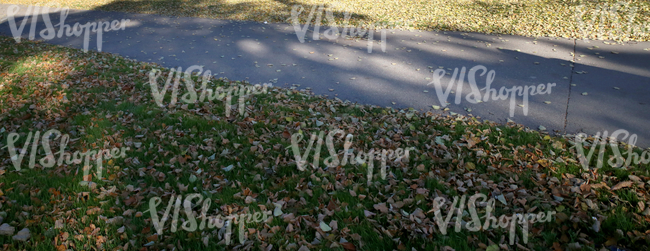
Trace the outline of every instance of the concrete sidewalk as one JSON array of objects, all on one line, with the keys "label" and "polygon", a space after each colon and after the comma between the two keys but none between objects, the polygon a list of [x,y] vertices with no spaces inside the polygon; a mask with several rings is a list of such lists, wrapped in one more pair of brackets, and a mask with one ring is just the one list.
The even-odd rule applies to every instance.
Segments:
[{"label": "concrete sidewalk", "polygon": [[[433,110],[432,105],[441,106],[437,91],[431,83],[434,70],[441,68],[447,72],[441,82],[443,89],[447,87],[455,68],[466,67],[467,71],[478,64],[496,72],[491,87],[497,90],[502,87],[510,88],[555,83],[550,93],[529,96],[528,106],[522,107],[522,97],[517,97],[514,116],[510,118],[510,99],[477,103],[470,102],[465,98],[471,91],[467,76],[457,105],[455,93],[448,93],[449,111],[462,114],[472,114],[491,121],[505,122],[509,119],[533,128],[543,127],[562,133],[583,132],[593,134],[607,130],[610,134],[617,129],[624,129],[638,136],[637,146],[650,147],[650,42],[610,45],[602,42],[555,38],[533,38],[505,35],[492,35],[456,32],[439,32],[390,30],[386,32],[386,52],[381,51],[381,32],[375,31],[372,53],[368,53],[366,40],[340,38],[328,41],[322,34],[329,27],[320,27],[321,40],[313,40],[313,26],[301,44],[292,25],[193,18],[181,18],[152,15],[110,12],[71,10],[64,23],[68,24],[131,19],[125,30],[104,32],[102,51],[113,53],[141,61],[155,62],[167,67],[201,65],[222,77],[259,83],[273,81],[275,86],[309,88],[316,93],[360,103],[400,108],[409,107],[425,110]],[[81,49],[84,37],[65,37],[52,39],[47,42]],[[0,35],[13,36],[8,21],[4,19],[0,21]],[[485,88],[487,74],[481,76],[478,70],[476,81],[478,88]],[[38,34],[46,26],[40,16],[36,28],[36,40],[42,40]],[[96,50],[96,34],[90,33],[89,49]],[[18,25],[25,15],[25,5],[15,17]],[[10,5],[0,4],[0,19],[5,15]],[[22,38],[27,39],[31,24],[30,20],[22,32]],[[51,13],[50,18],[53,24],[59,24],[59,13]],[[456,84],[449,90],[458,91]],[[523,109],[528,108],[528,114],[524,115]]]}]

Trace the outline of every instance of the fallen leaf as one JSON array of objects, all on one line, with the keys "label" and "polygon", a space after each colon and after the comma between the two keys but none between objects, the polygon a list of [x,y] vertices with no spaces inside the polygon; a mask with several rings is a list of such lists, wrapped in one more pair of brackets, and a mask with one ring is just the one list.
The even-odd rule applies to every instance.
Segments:
[{"label": "fallen leaf", "polygon": [[624,182],[620,182],[611,188],[612,192],[613,191],[624,188],[630,187],[634,184],[633,183],[632,181],[622,181]]}]

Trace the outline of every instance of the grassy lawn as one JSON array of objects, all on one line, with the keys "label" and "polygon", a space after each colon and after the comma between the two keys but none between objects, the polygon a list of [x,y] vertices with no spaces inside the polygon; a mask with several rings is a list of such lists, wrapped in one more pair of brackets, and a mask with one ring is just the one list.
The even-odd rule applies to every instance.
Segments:
[{"label": "grassy lawn", "polygon": [[[564,250],[599,250],[606,244],[646,251],[650,245],[649,173],[648,164],[634,165],[627,169],[612,168],[606,163],[602,169],[583,171],[570,137],[553,137],[512,123],[501,125],[471,117],[366,106],[313,96],[304,90],[271,88],[268,93],[246,96],[244,113],[241,117],[236,106],[227,118],[224,96],[210,102],[159,107],[153,100],[148,74],[161,66],[126,59],[106,53],[88,52],[28,41],[17,44],[9,37],[0,38],[0,217],[17,231],[28,227],[32,237],[25,243],[0,234],[0,242],[8,250],[197,250],[253,249],[276,250],[444,250],[449,247],[459,250]],[[495,216],[556,211],[552,221],[530,225],[527,243],[523,242],[521,228],[516,233],[516,244],[508,245],[509,231],[491,228],[473,232],[463,229],[442,234],[434,222],[433,202],[436,197],[446,197],[448,206],[454,196],[477,194],[497,198]],[[409,157],[399,161],[389,160],[386,180],[380,177],[377,160],[371,181],[368,177],[368,164],[327,167],[323,161],[329,155],[327,147],[320,148],[319,168],[311,168],[311,156],[306,171],[298,171],[291,145],[292,134],[310,135],[339,129],[353,135],[352,148],[357,150],[412,148]],[[162,197],[162,205],[157,207],[159,218],[173,195],[187,196],[194,193],[211,202],[210,215],[232,215],[269,210],[274,216],[263,222],[245,224],[246,238],[243,245],[238,242],[239,232],[233,227],[233,241],[226,245],[217,229],[172,232],[170,219],[158,235],[151,218],[150,201],[156,197]],[[90,163],[93,184],[83,183],[83,164],[67,163],[51,168],[28,168],[30,149],[17,170],[12,163],[7,145],[10,132],[22,135],[14,145],[22,149],[29,131],[42,133],[54,128],[71,136],[65,152],[129,146],[124,157],[104,160],[101,180],[97,175],[95,162]],[[242,84],[237,81],[212,79],[209,86],[215,88]],[[343,157],[344,140],[337,136],[333,142],[339,158]],[[189,209],[200,215],[201,205],[188,205]],[[179,218],[181,222],[190,220],[182,207]],[[43,147],[38,146],[35,160],[44,157]],[[50,146],[58,152],[60,140],[51,140]],[[299,148],[303,154],[308,144],[303,138]],[[486,207],[477,207],[479,216],[484,217]],[[472,217],[463,213],[462,221],[469,222]],[[168,91],[163,103],[168,104],[171,95]],[[613,153],[608,145],[605,160]]]},{"label": "grassy lawn", "polygon": [[[101,1],[89,0],[55,0],[51,1],[35,0],[6,0],[5,3],[35,5],[58,4],[69,8],[156,14],[171,16],[187,16],[207,18],[263,21],[274,22],[291,22],[291,9],[294,4],[302,5],[305,10],[299,15],[303,24],[313,6],[326,5],[332,12],[337,26],[344,26],[344,13],[350,13],[349,25],[369,27],[370,23],[379,28],[394,28],[429,30],[450,30],[472,32],[510,34],[528,36],[543,36],[600,39],[623,41],[631,40],[650,41],[650,2],[643,0],[617,1],[611,0],[425,0],[386,0],[379,3],[374,0],[346,0],[342,1],[308,0],[289,1],[285,0],[160,0],[147,1],[129,0],[105,0]],[[323,15],[322,24],[329,25],[327,19]]]}]

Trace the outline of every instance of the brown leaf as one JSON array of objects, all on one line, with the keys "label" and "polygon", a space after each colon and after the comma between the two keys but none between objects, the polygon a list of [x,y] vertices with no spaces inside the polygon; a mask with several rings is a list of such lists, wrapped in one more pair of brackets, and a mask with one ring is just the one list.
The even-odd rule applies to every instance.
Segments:
[{"label": "brown leaf", "polygon": [[26,114],[19,119],[19,120],[23,121],[21,120],[26,120],[30,118],[31,116],[31,114],[29,113],[27,114]]},{"label": "brown leaf", "polygon": [[609,189],[609,185],[608,187],[604,182],[603,182],[596,184],[592,184],[590,185],[592,189],[606,188]]},{"label": "brown leaf", "polygon": [[132,196],[130,197],[125,200],[124,201],[125,204],[131,206],[129,205],[133,205],[137,203],[137,199],[136,196]]},{"label": "brown leaf", "polygon": [[340,243],[341,246],[346,250],[352,251],[356,251],[356,247],[353,243],[347,242],[343,243]]},{"label": "brown leaf", "polygon": [[88,209],[86,212],[87,215],[92,215],[96,213],[98,213],[102,211],[102,209],[98,207],[93,207],[95,208]]},{"label": "brown leaf", "polygon": [[389,209],[387,208],[385,203],[378,203],[380,204],[375,204],[373,207],[377,210],[378,210],[383,213],[388,213]]},{"label": "brown leaf", "polygon": [[330,201],[328,204],[327,209],[330,211],[332,211],[337,208],[337,205],[333,202],[335,201],[331,200]]},{"label": "brown leaf", "polygon": [[643,182],[643,180],[637,176],[633,175],[628,175],[628,177],[631,181],[638,182]]},{"label": "brown leaf", "polygon": [[621,182],[617,184],[613,187],[610,189],[613,191],[617,190],[622,188],[631,187],[633,183],[632,181],[624,181],[622,182]]},{"label": "brown leaf", "polygon": [[329,224],[329,225],[332,229],[333,230],[338,230],[338,224],[336,220],[332,220]]},{"label": "brown leaf", "polygon": [[291,138],[291,134],[286,130],[284,132],[283,130],[282,136],[287,139],[290,139]]},{"label": "brown leaf", "polygon": [[146,238],[148,241],[157,241],[158,239],[158,235],[156,234],[154,234]]},{"label": "brown leaf", "polygon": [[290,213],[283,216],[284,223],[285,222],[291,222],[295,221],[295,217],[293,213]]}]

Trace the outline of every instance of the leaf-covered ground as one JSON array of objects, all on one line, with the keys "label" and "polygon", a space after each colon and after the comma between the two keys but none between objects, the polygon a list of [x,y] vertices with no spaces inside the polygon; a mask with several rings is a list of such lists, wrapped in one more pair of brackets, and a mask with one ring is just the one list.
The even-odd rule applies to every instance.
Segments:
[{"label": "leaf-covered ground", "polygon": [[[269,93],[246,97],[246,113],[241,117],[235,104],[230,117],[225,117],[225,104],[219,100],[195,104],[157,107],[148,84],[150,71],[161,66],[133,61],[105,53],[90,52],[27,41],[17,44],[11,38],[0,37],[0,219],[18,231],[27,228],[32,233],[28,241],[13,240],[11,235],[0,235],[0,242],[8,250],[224,250],[229,249],[298,250],[563,250],[602,250],[603,246],[629,247],[633,250],[647,250],[650,245],[649,165],[634,165],[627,169],[604,168],[582,171],[570,136],[553,137],[512,123],[501,125],[471,117],[366,106],[314,96],[303,90],[272,88]],[[274,204],[282,205],[280,214],[265,222],[246,225],[247,239],[243,246],[236,241],[226,247],[217,230],[171,232],[168,220],[161,236],[157,235],[148,211],[150,198],[162,197],[164,206],[172,195],[186,195],[197,192],[212,201],[210,213],[227,215],[275,208]],[[71,136],[66,152],[125,146],[131,147],[124,158],[105,161],[102,181],[92,171],[94,185],[82,186],[81,164],[65,164],[52,168],[28,168],[28,154],[21,164],[22,171],[15,171],[6,143],[10,131],[22,134],[17,144],[21,148],[29,131],[46,131],[54,128]],[[503,229],[455,232],[451,227],[444,236],[434,222],[433,199],[443,196],[449,205],[453,196],[477,194],[497,198],[495,215],[511,215],[515,213],[557,211],[557,216],[550,222],[530,226],[528,243],[524,243],[519,229],[515,245],[508,245],[509,233]],[[298,171],[291,149],[291,135],[301,132],[305,135],[339,129],[354,136],[352,148],[363,151],[413,147],[408,160],[389,162],[387,179],[380,179],[377,166],[369,186],[367,178],[367,165],[350,165],[326,168],[322,160],[329,156],[326,146],[322,148],[319,168]],[[223,79],[211,81],[213,86],[229,86],[239,82]],[[337,137],[333,144],[342,158],[343,141]],[[59,141],[52,141],[52,149],[59,149]],[[39,145],[37,160],[45,155]],[[479,216],[483,217],[486,208],[478,207]],[[605,159],[613,152],[608,146]],[[307,147],[303,139],[301,153]],[[181,210],[180,219],[188,219]],[[471,221],[468,214],[462,220]]]},{"label": "leaf-covered ground", "polygon": [[[338,1],[316,0],[299,0],[295,1],[279,0],[163,0],[151,1],[129,0],[109,0],[99,1],[93,0],[55,1],[31,0],[6,0],[5,3],[54,6],[59,5],[70,8],[142,13],[192,17],[279,22],[290,22],[292,5],[302,5],[301,23],[304,23],[312,7],[324,5],[333,12],[336,26],[344,26],[344,13],[351,13],[349,25],[368,27],[371,23],[378,28],[395,28],[429,30],[448,30],[472,32],[508,34],[527,36],[542,36],[576,38],[603,39],[622,41],[632,40],[643,41],[650,41],[650,2],[643,0],[618,1],[612,0],[426,0],[382,0],[344,0]],[[329,25],[328,21],[323,14],[322,25]]]}]

